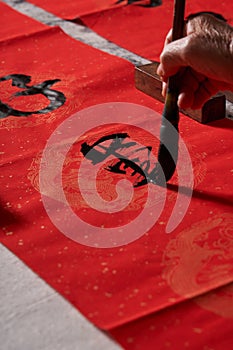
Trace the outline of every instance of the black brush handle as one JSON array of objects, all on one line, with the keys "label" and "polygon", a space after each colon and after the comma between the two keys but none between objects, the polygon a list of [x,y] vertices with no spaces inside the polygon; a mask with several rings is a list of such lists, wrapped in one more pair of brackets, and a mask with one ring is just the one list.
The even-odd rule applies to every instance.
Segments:
[{"label": "black brush handle", "polygon": [[[162,115],[162,119],[160,133],[160,144],[158,154],[158,160],[162,168],[166,181],[170,181],[169,180],[175,172],[178,155],[178,148],[179,136],[178,132],[179,116],[179,109],[177,104],[179,92],[178,85],[178,73],[168,79],[167,91],[165,101],[164,109]],[[175,0],[174,3],[173,24],[172,31],[172,42],[183,37],[184,23],[185,0]],[[177,131],[176,136],[172,132],[167,121],[173,125]],[[172,149],[172,154],[170,154],[168,148]]]}]

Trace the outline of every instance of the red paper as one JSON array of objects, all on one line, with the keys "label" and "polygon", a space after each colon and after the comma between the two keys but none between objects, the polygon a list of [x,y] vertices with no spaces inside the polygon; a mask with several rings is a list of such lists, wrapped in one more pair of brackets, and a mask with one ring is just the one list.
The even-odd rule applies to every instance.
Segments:
[{"label": "red paper", "polygon": [[46,30],[47,26],[30,18],[31,17],[24,16],[15,11],[8,6],[1,2],[0,3],[1,22],[0,31],[0,42],[4,41],[18,37],[23,36],[28,36],[31,34],[41,31]]},{"label": "red paper", "polygon": [[[190,312],[190,319],[195,318],[195,329],[200,318],[202,327],[210,327],[208,322],[218,322],[229,333],[230,324],[203,311],[186,301],[232,282],[233,275],[232,266],[233,251],[232,226],[232,120],[222,120],[206,126],[181,115],[180,133],[188,148],[192,160],[194,177],[194,189],[191,203],[181,224],[170,235],[164,232],[176,200],[178,187],[176,175],[172,180],[167,192],[164,210],[154,226],[144,236],[132,243],[118,248],[98,249],[78,244],[65,236],[52,223],[43,206],[39,189],[39,170],[42,153],[50,136],[62,121],[84,108],[108,102],[131,102],[152,108],[161,114],[163,106],[134,88],[134,67],[128,62],[101,52],[69,38],[58,28],[49,28],[28,36],[6,41],[1,47],[0,89],[3,115],[8,111],[9,115],[1,120],[1,221],[2,227],[1,242],[13,252],[50,285],[82,312],[85,316],[99,327],[109,330],[118,327],[113,335],[125,345],[124,335],[137,333],[138,349],[143,348],[143,344],[154,344],[150,335],[146,341],[147,318],[141,323],[143,317],[161,318],[162,322],[168,317],[168,310],[175,310],[184,324],[183,332],[193,333],[183,317],[187,307]],[[83,155],[79,152],[83,137],[68,154],[63,171],[64,191],[75,213],[97,225],[101,225],[103,217],[84,202],[80,196],[77,186],[77,174]],[[152,147],[156,157],[158,142],[152,135],[143,130],[147,120],[140,118],[141,128],[116,124],[114,119],[111,125],[85,132],[85,140],[92,143],[103,136],[118,132],[128,132],[133,140]],[[143,206],[147,195],[147,186],[136,188],[133,201],[121,215],[106,216],[107,227],[134,219]],[[31,88],[49,80],[52,84],[48,91],[55,90],[62,105],[50,112],[37,113],[46,109],[49,102],[44,94],[14,96],[21,91],[29,92]],[[115,197],[115,183],[124,176],[113,174],[102,167],[97,182],[98,190],[105,199]],[[12,79],[8,76],[16,74],[31,76],[25,87],[12,86]],[[209,310],[208,305],[211,300],[198,299],[201,306]],[[29,116],[11,116],[10,109],[25,114]],[[56,162],[47,164],[56,176]],[[162,336],[158,340],[158,347],[163,348],[164,340]],[[19,16],[16,23],[20,28],[23,15]],[[126,323],[137,320],[135,329],[133,323],[126,327]],[[171,343],[173,327],[168,337]],[[82,125],[88,124],[88,120],[81,120]],[[65,219],[61,211],[61,219]]]},{"label": "red paper", "polygon": [[210,349],[219,350],[232,348],[233,335],[233,310],[232,306],[233,290],[233,284],[231,284],[200,297],[169,308],[155,314],[152,314],[136,321],[117,328],[110,332],[113,337],[127,350],[151,350],[156,349],[160,350],[167,349],[171,349],[178,350],[187,348],[192,350],[201,349]]},{"label": "red paper", "polygon": [[126,1],[117,5],[117,0],[90,0],[88,1],[84,0],[72,1],[74,0],[69,0],[65,2],[60,0],[55,1],[39,0],[30,0],[29,2],[41,7],[47,11],[52,13],[60,17],[67,19],[73,19],[78,17],[82,15],[93,13],[98,13],[102,11],[110,8],[114,8],[125,5]]},{"label": "red paper", "polygon": [[[159,57],[163,47],[165,37],[172,25],[173,11],[173,0],[163,1],[161,6],[150,8],[140,6],[136,3],[132,5],[110,10],[100,13],[82,16],[82,20],[85,25],[89,27],[102,36],[111,41],[139,55],[151,60],[155,60],[159,61]],[[201,11],[213,11],[221,14],[231,23],[233,23],[233,3],[225,2],[221,2],[217,0],[212,0],[207,2],[192,0],[186,2],[186,15]]]}]

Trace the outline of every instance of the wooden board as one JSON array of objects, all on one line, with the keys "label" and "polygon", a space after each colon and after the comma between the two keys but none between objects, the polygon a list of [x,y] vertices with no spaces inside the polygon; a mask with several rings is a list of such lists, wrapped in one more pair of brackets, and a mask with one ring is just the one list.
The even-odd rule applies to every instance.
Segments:
[{"label": "wooden board", "polygon": [[[164,98],[161,94],[162,87],[162,83],[159,76],[156,73],[159,62],[154,62],[153,63],[135,67],[135,84],[136,88],[150,96],[164,103]],[[202,109],[196,110],[189,109],[185,110],[181,110],[182,113],[196,120],[201,123],[208,123],[216,120],[225,118],[226,108],[226,96],[222,93],[220,93],[215,96],[209,99],[204,105]]]}]

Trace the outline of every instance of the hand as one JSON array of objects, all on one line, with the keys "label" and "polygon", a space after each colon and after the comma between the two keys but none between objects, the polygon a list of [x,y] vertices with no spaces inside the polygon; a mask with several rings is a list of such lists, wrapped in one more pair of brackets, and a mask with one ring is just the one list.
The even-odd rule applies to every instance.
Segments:
[{"label": "hand", "polygon": [[229,90],[233,91],[233,28],[223,20],[217,18],[212,14],[203,13],[196,16],[190,16],[190,19],[186,22],[185,31],[185,36],[181,39],[171,42],[172,38],[172,31],[169,32],[165,41],[165,45],[160,57],[160,64],[157,70],[163,81],[163,96],[166,92],[166,84],[168,77],[179,72],[180,78],[179,77],[180,86],[178,102],[179,107],[185,109],[189,108],[196,109],[201,108],[204,103],[212,96],[221,90]]}]

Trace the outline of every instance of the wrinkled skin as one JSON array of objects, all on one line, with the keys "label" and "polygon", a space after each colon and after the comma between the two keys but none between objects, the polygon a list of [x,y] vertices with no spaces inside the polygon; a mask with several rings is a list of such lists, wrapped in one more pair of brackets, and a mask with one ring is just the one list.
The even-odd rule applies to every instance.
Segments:
[{"label": "wrinkled skin", "polygon": [[179,107],[184,109],[189,108],[196,109],[201,108],[206,101],[220,90],[228,90],[233,91],[233,27],[211,14],[201,14],[187,21],[183,38],[172,42],[171,43],[172,33],[171,29],[165,40],[165,45],[160,57],[160,64],[157,71],[163,81],[163,96],[166,92],[166,84],[168,77],[179,72],[179,84],[180,92],[178,100]]}]

